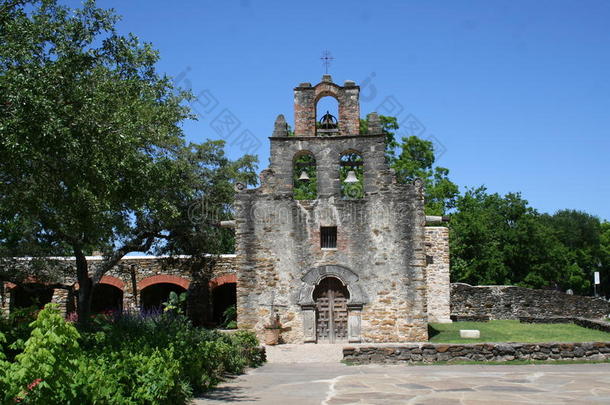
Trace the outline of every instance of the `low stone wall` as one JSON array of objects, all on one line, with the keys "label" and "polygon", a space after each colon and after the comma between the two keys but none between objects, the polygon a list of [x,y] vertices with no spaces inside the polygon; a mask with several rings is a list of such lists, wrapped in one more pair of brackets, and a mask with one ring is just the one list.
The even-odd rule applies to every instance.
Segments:
[{"label": "low stone wall", "polygon": [[520,317],[519,321],[523,323],[551,323],[555,324],[562,323],[572,323],[585,328],[597,330],[610,333],[610,322],[605,321],[601,320],[600,321],[587,319],[583,318],[569,317],[548,317],[544,318],[530,317]]},{"label": "low stone wall", "polygon": [[452,315],[450,319],[454,322],[486,322],[490,321],[490,317],[488,316],[482,316],[456,315]]},{"label": "low stone wall", "polygon": [[351,364],[360,364],[383,363],[389,364],[406,363],[422,363],[472,361],[482,361],[499,362],[515,360],[603,360],[610,359],[610,342],[585,342],[583,343],[494,343],[472,344],[417,344],[382,346],[344,347],[343,352],[343,360]]},{"label": "low stone wall", "polygon": [[566,294],[561,291],[532,289],[513,286],[473,286],[462,283],[451,283],[451,316],[458,319],[484,317],[492,319],[517,319],[521,317],[573,317],[593,319],[601,319],[610,314],[610,303],[600,298],[572,295]]}]

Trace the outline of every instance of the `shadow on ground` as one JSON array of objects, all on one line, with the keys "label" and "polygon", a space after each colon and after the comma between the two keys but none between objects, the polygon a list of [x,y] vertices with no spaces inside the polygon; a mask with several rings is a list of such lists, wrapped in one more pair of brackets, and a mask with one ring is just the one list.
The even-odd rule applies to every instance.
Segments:
[{"label": "shadow on ground", "polygon": [[216,388],[196,398],[196,400],[211,400],[215,401],[231,403],[244,402],[253,402],[258,400],[259,398],[245,394],[243,388],[231,386],[225,386]]}]

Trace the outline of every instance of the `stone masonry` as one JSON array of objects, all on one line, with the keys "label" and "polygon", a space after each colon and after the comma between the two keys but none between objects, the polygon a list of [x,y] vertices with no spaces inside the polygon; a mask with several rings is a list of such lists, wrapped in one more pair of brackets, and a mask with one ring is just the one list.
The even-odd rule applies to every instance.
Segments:
[{"label": "stone masonry", "polygon": [[[140,293],[147,287],[162,283],[180,286],[189,292],[188,310],[192,318],[198,323],[205,323],[209,321],[211,309],[210,296],[210,290],[224,283],[236,282],[235,255],[229,254],[216,256],[211,260],[212,266],[203,278],[199,276],[199,272],[189,268],[181,257],[171,259],[167,257],[139,256],[127,256],[122,259],[119,264],[103,277],[100,284],[110,285],[120,290],[122,297],[122,309],[127,310],[136,310],[140,308]],[[66,279],[62,282],[65,288],[54,288],[51,302],[58,303],[64,314],[74,311],[75,296],[78,286],[75,279]],[[6,282],[0,290],[0,312],[8,313],[11,306],[11,295],[15,285]],[[86,257],[92,268],[103,259],[99,256]],[[74,264],[74,258],[49,258],[53,260],[63,262],[69,266]]]},{"label": "stone masonry", "polygon": [[420,344],[348,347],[343,348],[344,360],[350,364],[369,364],[374,363],[397,364],[404,364],[475,361],[480,362],[498,362],[518,360],[540,360],[544,361],[563,360],[587,360],[602,361],[610,359],[610,342],[590,342],[566,343],[554,342],[552,343],[490,343],[468,344]]},{"label": "stone masonry", "polygon": [[[120,290],[123,310],[142,309],[143,289],[160,284],[179,286],[189,292],[187,311],[195,322],[206,325],[212,319],[213,291],[224,284],[233,284],[233,303],[237,302],[237,322],[240,329],[252,329],[262,338],[267,324],[277,315],[281,324],[281,341],[288,343],[310,343],[319,342],[325,315],[332,340],[355,342],[420,342],[428,339],[427,321],[449,322],[449,262],[448,233],[445,227],[426,227],[423,182],[417,179],[410,184],[398,184],[385,159],[385,137],[377,113],[368,114],[368,133],[360,133],[359,87],[352,81],[346,81],[343,86],[333,83],[330,75],[325,75],[319,84],[302,83],[294,89],[294,134],[290,137],[285,117],[278,116],[270,142],[270,166],[260,174],[261,186],[255,189],[236,187],[235,206],[235,221],[227,221],[235,228],[236,254],[218,256],[205,278],[199,270],[185,266],[186,260],[143,256],[126,256],[100,283]],[[309,200],[296,200],[293,195],[297,157],[310,154],[315,160],[316,198]],[[327,95],[338,100],[339,110],[336,128],[318,128],[315,108],[319,100]],[[348,184],[339,174],[346,165],[342,158],[349,154],[358,155],[360,195],[346,197],[342,191]],[[76,280],[65,280],[65,288],[55,288],[51,301],[61,304],[65,313],[74,311]],[[18,291],[14,285],[6,284],[0,291],[0,311],[8,311]],[[323,229],[334,229],[333,247],[322,247]],[[89,257],[88,261],[94,267],[101,257]],[[59,258],[70,265],[74,259]],[[224,305],[232,299],[223,299]]]},{"label": "stone masonry", "polygon": [[426,271],[428,290],[427,301],[429,322],[445,323],[451,322],[450,315],[450,263],[449,240],[449,228],[440,226],[426,226],[425,231],[426,257],[427,262]]},{"label": "stone masonry", "polygon": [[451,316],[459,320],[474,319],[517,319],[521,317],[538,317],[542,318],[555,317],[579,317],[593,319],[604,318],[610,315],[610,302],[600,298],[571,295],[556,290],[542,290],[513,286],[473,286],[462,283],[452,283],[451,288]]},{"label": "stone masonry", "polygon": [[[352,342],[399,342],[427,340],[427,292],[424,200],[421,180],[407,185],[397,183],[385,160],[385,137],[375,113],[369,116],[369,134],[360,134],[358,127],[358,87],[351,82],[342,87],[332,83],[326,75],[319,85],[302,84],[295,89],[295,136],[289,136],[283,116],[279,116],[272,136],[270,166],[261,173],[261,185],[258,189],[243,190],[236,195],[236,249],[238,273],[237,293],[238,328],[255,329],[260,336],[273,311],[279,315],[282,326],[282,340],[288,343],[316,342],[319,316],[313,292],[325,277],[337,278],[349,290],[348,311],[348,340]],[[364,199],[342,199],[340,192],[340,156],[347,152],[356,152],[362,156],[364,164]],[[305,151],[314,155],[317,166],[317,198],[313,200],[294,200],[293,195],[293,159]],[[334,136],[315,136],[315,105],[320,96],[326,94],[336,97],[339,103],[339,133]],[[337,227],[337,244],[335,249],[321,249],[320,227]]]}]

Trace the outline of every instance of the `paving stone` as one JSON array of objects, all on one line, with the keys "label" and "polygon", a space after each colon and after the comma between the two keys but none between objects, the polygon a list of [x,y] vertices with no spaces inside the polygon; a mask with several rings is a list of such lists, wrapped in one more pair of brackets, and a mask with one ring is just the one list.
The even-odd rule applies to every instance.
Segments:
[{"label": "paving stone", "polygon": [[412,383],[409,383],[405,384],[397,384],[398,387],[401,387],[413,390],[427,389],[426,390],[432,389],[431,387],[424,385]]},{"label": "paving stone", "polygon": [[233,402],[241,404],[264,404],[315,405],[376,404],[388,405],[408,403],[415,404],[453,405],[564,404],[598,404],[610,403],[610,363],[508,366],[504,365],[477,365],[423,366],[419,367],[387,365],[381,366],[348,366],[340,364],[319,363],[293,364],[271,363],[228,382],[194,402],[198,405],[203,404],[219,405]]}]

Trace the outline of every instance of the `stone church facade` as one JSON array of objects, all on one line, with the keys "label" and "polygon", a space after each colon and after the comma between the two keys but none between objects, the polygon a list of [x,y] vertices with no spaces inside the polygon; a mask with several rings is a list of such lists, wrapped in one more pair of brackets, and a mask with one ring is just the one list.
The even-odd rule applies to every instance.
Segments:
[{"label": "stone church facade", "polygon": [[[359,87],[350,80],[339,86],[326,74],[318,85],[303,83],[294,89],[294,134],[290,133],[284,117],[278,115],[271,141],[270,167],[262,172],[260,187],[237,192],[235,207],[238,327],[253,329],[262,334],[271,317],[279,316],[283,341],[289,343],[330,342],[413,342],[428,340],[427,324],[430,320],[446,322],[449,318],[449,268],[447,228],[426,226],[423,184],[418,179],[411,184],[398,184],[385,159],[385,138],[378,116],[374,113],[368,114],[368,133],[360,133]],[[295,199],[300,169],[296,163],[304,155],[310,156],[309,162],[315,162],[316,196],[310,199]],[[316,116],[316,103],[325,96],[334,97],[339,103],[338,121],[319,121]],[[356,167],[361,177],[351,184],[339,173]],[[345,193],[348,185],[362,190],[356,198]],[[357,159],[341,159],[348,154]]]},{"label": "stone church facade", "polygon": [[[189,293],[187,312],[198,325],[220,325],[223,312],[228,306],[237,305],[238,328],[255,330],[261,339],[269,320],[278,316],[282,327],[281,340],[286,343],[393,342],[427,341],[427,322],[450,322],[450,298],[448,228],[425,225],[441,221],[441,217],[425,217],[423,185],[418,179],[411,184],[399,184],[385,160],[385,139],[379,119],[375,113],[368,114],[368,132],[360,133],[359,87],[351,80],[337,86],[327,74],[318,85],[303,83],[294,89],[294,133],[290,132],[284,117],[278,116],[270,142],[271,147],[270,166],[261,173],[261,185],[253,190],[236,187],[235,220],[224,224],[235,228],[236,254],[216,256],[210,278],[200,279],[179,261],[161,257],[126,257],[104,277],[94,291],[94,309],[137,310],[159,307],[171,291]],[[74,280],[66,280],[64,287],[39,285],[38,302],[58,302],[67,314],[73,310],[77,286]],[[32,301],[25,290],[9,283],[0,286],[0,311],[7,312],[14,307],[27,305]],[[318,100],[328,96],[338,100],[338,117],[315,117]],[[298,197],[295,193],[301,182],[307,182],[309,194]],[[93,266],[102,257],[90,257]],[[69,266],[74,258],[62,258]]]}]

